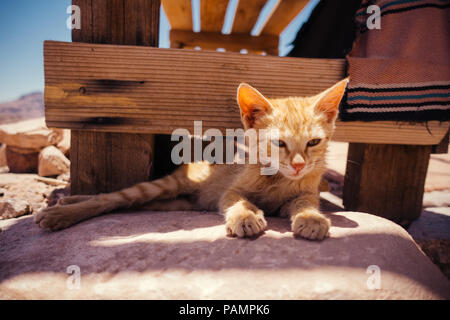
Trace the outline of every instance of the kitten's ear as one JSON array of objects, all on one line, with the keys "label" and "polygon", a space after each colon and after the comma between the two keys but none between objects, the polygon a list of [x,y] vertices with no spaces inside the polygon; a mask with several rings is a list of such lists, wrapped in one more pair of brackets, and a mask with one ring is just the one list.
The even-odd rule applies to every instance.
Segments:
[{"label": "kitten's ear", "polygon": [[267,113],[271,111],[272,107],[271,103],[257,90],[249,85],[245,83],[241,83],[238,88],[237,93],[237,100],[239,107],[241,111],[241,119],[244,125],[244,128],[247,129],[252,127],[257,119]]},{"label": "kitten's ear", "polygon": [[319,99],[316,104],[316,108],[318,111],[326,114],[328,122],[330,123],[336,119],[338,112],[339,105],[345,92],[346,87],[349,80],[349,77],[340,81],[319,95]]}]

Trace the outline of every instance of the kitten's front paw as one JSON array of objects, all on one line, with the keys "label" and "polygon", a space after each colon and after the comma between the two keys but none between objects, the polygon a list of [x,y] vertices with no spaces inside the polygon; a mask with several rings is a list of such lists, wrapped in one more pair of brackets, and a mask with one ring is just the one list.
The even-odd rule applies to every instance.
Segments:
[{"label": "kitten's front paw", "polygon": [[46,208],[35,215],[34,219],[35,223],[39,225],[40,228],[45,229],[49,229],[53,231],[59,230],[70,226],[76,222],[73,219],[70,214],[67,213],[64,207],[65,206],[58,205]]},{"label": "kitten's front paw", "polygon": [[311,210],[307,210],[309,211],[304,211],[292,217],[292,221],[291,228],[295,235],[308,239],[313,240],[321,240],[325,238],[328,234],[330,226],[330,220],[317,211]]},{"label": "kitten's front paw", "polygon": [[227,213],[226,224],[226,228],[228,236],[248,237],[259,234],[267,227],[267,223],[265,219],[261,210],[254,211],[249,209],[243,208],[237,208]]}]

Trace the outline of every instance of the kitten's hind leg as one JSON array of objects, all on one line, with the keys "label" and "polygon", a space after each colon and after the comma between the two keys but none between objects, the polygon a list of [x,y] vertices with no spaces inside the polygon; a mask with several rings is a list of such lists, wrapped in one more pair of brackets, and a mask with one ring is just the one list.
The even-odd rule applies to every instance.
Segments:
[{"label": "kitten's hind leg", "polygon": [[186,193],[186,191],[191,191],[189,184],[184,175],[184,170],[177,170],[172,174],[160,179],[153,181],[140,183],[134,186],[115,192],[93,196],[87,200],[75,203],[63,205],[58,205],[44,209],[35,215],[35,221],[40,227],[55,230],[66,228],[78,222],[121,208],[128,208],[134,206],[139,206],[154,200],[163,199],[174,199],[181,193]]}]

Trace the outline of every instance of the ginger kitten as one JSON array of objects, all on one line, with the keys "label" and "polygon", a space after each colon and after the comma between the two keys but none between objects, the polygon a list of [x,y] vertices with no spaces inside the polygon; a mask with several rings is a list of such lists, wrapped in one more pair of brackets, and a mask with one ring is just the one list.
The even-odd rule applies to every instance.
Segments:
[{"label": "ginger kitten", "polygon": [[241,84],[238,89],[237,99],[241,112],[241,118],[245,129],[278,129],[280,134],[279,139],[266,142],[271,150],[277,149],[279,153],[279,171],[273,175],[260,175],[261,164],[210,164],[206,162],[191,163],[181,166],[171,174],[158,180],[140,183],[120,191],[92,196],[72,196],[64,198],[55,206],[44,209],[35,216],[35,222],[42,228],[57,230],[68,227],[78,222],[121,208],[139,206],[158,211],[191,210],[220,210],[224,215],[227,234],[231,236],[246,237],[260,234],[268,226],[263,215],[276,214],[290,217],[293,234],[304,238],[321,240],[328,235],[330,221],[319,212],[319,185],[325,169],[325,156],[328,143],[333,133],[339,105],[349,79],[344,79],[320,94],[310,97],[293,97],[281,99],[267,99],[255,89],[246,84]]}]

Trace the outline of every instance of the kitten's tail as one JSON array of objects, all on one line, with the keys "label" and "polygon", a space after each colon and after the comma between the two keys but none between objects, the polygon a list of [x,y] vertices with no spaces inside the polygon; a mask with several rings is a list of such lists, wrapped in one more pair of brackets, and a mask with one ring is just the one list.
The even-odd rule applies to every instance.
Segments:
[{"label": "kitten's tail", "polygon": [[58,205],[44,209],[35,216],[35,221],[40,227],[55,230],[62,229],[84,220],[118,209],[129,208],[133,206],[141,206],[154,200],[175,199],[179,194],[184,193],[189,189],[188,182],[185,178],[185,168],[179,168],[173,173],[160,179],[153,181],[140,183],[128,188],[123,189],[115,192],[90,196],[78,196],[68,197],[61,201]]}]

